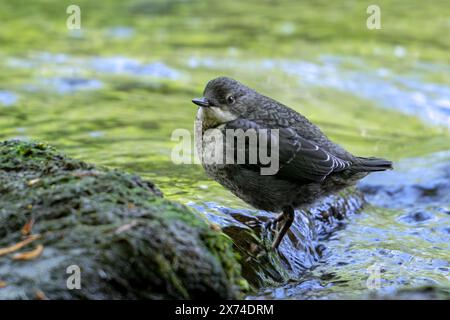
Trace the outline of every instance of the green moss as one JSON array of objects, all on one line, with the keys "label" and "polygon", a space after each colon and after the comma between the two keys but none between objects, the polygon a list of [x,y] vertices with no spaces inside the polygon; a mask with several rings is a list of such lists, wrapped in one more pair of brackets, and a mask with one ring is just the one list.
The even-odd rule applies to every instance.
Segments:
[{"label": "green moss", "polygon": [[232,279],[233,283],[238,287],[245,292],[251,290],[246,280],[242,277],[241,272],[241,267],[236,267],[236,261],[240,261],[242,263],[240,255],[232,248],[232,239],[225,234],[217,231],[211,231],[203,236],[203,241],[205,242],[206,246],[211,253],[216,257],[218,261],[221,261],[225,272],[228,278]]},{"label": "green moss", "polygon": [[[41,143],[31,142],[7,141],[0,143],[0,246],[7,246],[20,240],[20,228],[32,218],[35,222],[33,232],[43,235],[39,242],[45,246],[47,254],[34,261],[21,263],[20,267],[8,257],[0,257],[0,262],[4,267],[0,273],[0,279],[12,284],[10,290],[0,292],[1,297],[18,297],[22,289],[32,299],[32,288],[41,288],[49,298],[188,298],[210,297],[237,298],[245,288],[245,280],[241,277],[238,259],[232,248],[232,241],[220,232],[212,230],[208,224],[183,205],[163,199],[160,190],[150,182],[124,172],[94,166],[68,157]],[[50,274],[55,273],[59,275],[58,281],[63,281],[64,275],[60,272],[72,264],[77,264],[84,270],[85,288],[79,291],[72,291],[59,287]],[[37,274],[32,270],[39,264],[43,265],[40,272],[45,274],[32,286],[22,285]],[[50,262],[56,259],[60,261],[54,265]]]}]

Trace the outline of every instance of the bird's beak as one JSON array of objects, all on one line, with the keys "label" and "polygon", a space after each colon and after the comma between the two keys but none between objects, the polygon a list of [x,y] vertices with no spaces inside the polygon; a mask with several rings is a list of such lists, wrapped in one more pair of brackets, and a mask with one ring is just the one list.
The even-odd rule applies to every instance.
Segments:
[{"label": "bird's beak", "polygon": [[207,99],[203,97],[201,98],[196,98],[192,99],[192,102],[197,105],[203,107],[210,107],[212,106],[208,100],[209,99]]}]

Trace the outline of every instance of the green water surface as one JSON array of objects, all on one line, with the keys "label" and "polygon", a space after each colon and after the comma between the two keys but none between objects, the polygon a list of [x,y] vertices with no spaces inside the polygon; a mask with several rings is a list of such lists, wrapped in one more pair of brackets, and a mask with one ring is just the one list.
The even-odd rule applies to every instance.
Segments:
[{"label": "green water surface", "polygon": [[[207,81],[221,75],[230,76],[294,108],[319,125],[328,136],[355,154],[384,157],[395,161],[450,149],[450,93],[450,37],[450,3],[446,1],[377,1],[382,13],[382,30],[366,29],[367,5],[364,1],[298,1],[294,0],[206,1],[191,0],[77,1],[81,9],[81,30],[68,30],[66,25],[68,1],[0,1],[0,139],[29,138],[46,141],[72,156],[96,163],[137,173],[156,182],[167,197],[187,203],[215,202],[232,207],[248,207],[216,183],[208,179],[200,166],[195,164],[175,165],[170,157],[177,142],[170,139],[173,130],[183,128],[192,132],[196,108],[190,101],[201,94]],[[439,109],[435,120],[419,113],[408,113],[400,108],[423,100]],[[364,236],[352,235],[359,247],[372,246]],[[377,217],[364,217],[358,222],[367,225],[376,223]],[[299,62],[312,63],[313,71],[297,66]],[[339,84],[341,78],[353,85],[345,88]],[[333,83],[324,81],[329,74],[334,74]],[[448,251],[441,259],[450,261]],[[443,278],[438,282],[447,285],[448,279]],[[387,224],[392,218],[379,218]],[[360,278],[354,290],[362,283]]]}]

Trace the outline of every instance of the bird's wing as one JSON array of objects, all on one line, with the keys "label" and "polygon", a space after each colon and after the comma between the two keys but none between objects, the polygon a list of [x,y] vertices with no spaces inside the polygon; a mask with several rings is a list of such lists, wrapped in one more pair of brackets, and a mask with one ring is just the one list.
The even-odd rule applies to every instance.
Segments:
[{"label": "bird's wing", "polygon": [[[250,151],[258,155],[258,161],[255,163],[246,163],[241,165],[247,168],[256,171],[265,166],[259,157],[259,148],[266,143],[268,146],[266,150],[270,150],[271,143],[275,144],[274,146],[278,151],[279,170],[276,174],[277,177],[290,180],[305,180],[317,182],[323,181],[329,174],[341,171],[351,166],[352,162],[343,160],[329,152],[315,143],[300,136],[293,129],[287,128],[269,128],[261,122],[243,119],[239,119],[226,123],[223,129],[241,129],[245,131],[249,129],[255,130],[258,134],[258,145],[245,142],[246,162]],[[235,152],[243,146],[236,146],[235,142],[234,149]],[[264,135],[259,133],[265,132]],[[270,138],[263,138],[265,136]]]}]

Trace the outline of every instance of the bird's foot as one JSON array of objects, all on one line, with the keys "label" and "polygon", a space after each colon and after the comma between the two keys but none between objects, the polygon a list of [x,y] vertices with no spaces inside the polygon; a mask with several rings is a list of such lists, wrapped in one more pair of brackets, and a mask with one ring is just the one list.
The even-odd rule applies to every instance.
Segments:
[{"label": "bird's foot", "polygon": [[294,220],[294,209],[291,207],[286,207],[282,214],[281,214],[274,220],[278,220],[279,221],[281,226],[279,230],[277,229],[276,235],[271,247],[273,251],[274,250],[278,249],[279,245],[280,245],[281,241],[289,229],[292,224]]},{"label": "bird's foot", "polygon": [[282,222],[284,218],[284,216],[285,215],[281,214],[276,217],[277,218],[270,219],[266,222],[265,222],[264,226],[267,231],[274,231],[276,232],[278,228],[280,222]]},{"label": "bird's foot", "polygon": [[270,231],[276,231],[278,223],[279,222],[274,220],[276,219],[272,219],[268,220],[268,221],[264,223],[264,226],[265,230]]},{"label": "bird's foot", "polygon": [[253,229],[253,228],[257,228],[257,227],[261,226],[261,222],[258,220],[252,220],[245,222],[245,225]]},{"label": "bird's foot", "polygon": [[271,219],[270,219],[264,224],[264,228],[267,234],[268,238],[272,243],[271,248],[273,250],[277,249],[277,247],[274,247],[273,244],[276,243],[280,235],[279,235],[282,228],[285,223],[285,217],[282,213],[276,217]]}]

